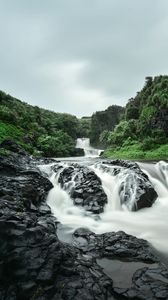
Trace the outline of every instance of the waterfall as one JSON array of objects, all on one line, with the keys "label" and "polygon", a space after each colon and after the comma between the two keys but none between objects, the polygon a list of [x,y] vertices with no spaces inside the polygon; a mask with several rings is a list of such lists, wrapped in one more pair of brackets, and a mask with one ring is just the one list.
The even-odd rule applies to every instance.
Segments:
[{"label": "waterfall", "polygon": [[88,138],[78,138],[76,144],[76,148],[80,148],[84,150],[85,156],[90,157],[96,157],[100,155],[102,151],[103,150],[97,149],[96,149],[90,146],[90,139]]},{"label": "waterfall", "polygon": [[[167,220],[168,212],[168,189],[167,185],[168,171],[168,164],[164,162],[160,162],[155,165],[149,164],[139,164],[141,168],[148,176],[150,181],[153,185],[158,195],[159,196],[151,208],[144,208],[136,212],[130,211],[121,206],[119,196],[120,180],[121,180],[120,176],[115,177],[105,169],[103,170],[98,168],[93,164],[90,168],[98,175],[101,180],[103,189],[107,196],[108,202],[104,208],[104,212],[96,216],[90,212],[86,212],[83,207],[74,205],[72,200],[66,191],[61,188],[58,182],[58,175],[45,167],[43,169],[50,177],[54,187],[49,193],[47,200],[48,205],[50,206],[53,213],[61,223],[67,227],[69,231],[73,232],[76,228],[85,227],[98,234],[108,232],[121,230],[138,237],[139,238],[143,238],[147,240],[158,250],[166,253],[168,248],[168,238],[167,240],[168,224]],[[89,141],[81,140],[89,145]]]}]

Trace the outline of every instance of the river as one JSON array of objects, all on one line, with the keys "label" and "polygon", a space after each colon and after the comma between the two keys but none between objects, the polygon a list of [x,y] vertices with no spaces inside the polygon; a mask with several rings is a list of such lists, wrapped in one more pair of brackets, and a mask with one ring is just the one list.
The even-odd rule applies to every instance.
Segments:
[{"label": "river", "polygon": [[56,174],[52,169],[52,164],[43,166],[40,168],[47,173],[54,187],[49,193],[47,200],[47,202],[56,218],[60,222],[57,233],[60,239],[69,242],[71,241],[71,235],[74,230],[80,227],[85,227],[98,234],[108,232],[121,230],[140,238],[147,240],[158,251],[167,256],[168,254],[168,241],[167,237],[168,227],[168,164],[165,162],[150,163],[138,162],[141,169],[148,175],[149,179],[157,193],[158,197],[152,207],[148,208],[144,208],[135,212],[126,209],[120,205],[118,190],[120,182],[110,174],[96,167],[96,162],[101,161],[92,151],[92,155],[87,154],[85,157],[76,158],[60,159],[65,165],[69,162],[76,162],[79,164],[87,166],[93,170],[98,175],[102,182],[102,186],[107,196],[108,202],[105,207],[104,212],[98,216],[86,211],[82,207],[74,205],[72,200],[66,191],[61,188],[58,180],[59,172]]}]

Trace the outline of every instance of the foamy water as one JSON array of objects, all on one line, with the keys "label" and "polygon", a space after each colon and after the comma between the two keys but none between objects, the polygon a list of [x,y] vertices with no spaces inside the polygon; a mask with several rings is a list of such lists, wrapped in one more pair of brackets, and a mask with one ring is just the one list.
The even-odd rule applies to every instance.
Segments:
[{"label": "foamy water", "polygon": [[[91,168],[101,179],[103,188],[106,194],[107,194],[108,202],[105,207],[104,212],[100,214],[100,218],[90,213],[86,212],[83,208],[74,205],[72,200],[66,191],[62,190],[58,182],[58,176],[52,171],[50,166],[43,167],[43,171],[47,172],[54,186],[50,191],[48,195],[47,202],[58,221],[65,225],[72,231],[80,227],[86,227],[96,233],[102,233],[121,230],[133,235],[147,240],[158,250],[168,254],[168,240],[167,236],[168,228],[168,188],[167,184],[168,172],[168,164],[164,162],[160,162],[155,165],[149,167],[153,169],[149,174],[146,167],[144,171],[148,176],[155,189],[159,196],[151,208],[145,208],[135,212],[130,211],[125,207],[120,205],[119,193],[119,189],[121,182],[120,177],[115,177],[104,171],[95,167],[94,164]],[[152,172],[157,175],[157,176],[150,175]],[[140,164],[141,168],[143,168],[144,164]],[[134,197],[134,189],[131,196]]]},{"label": "foamy water", "polygon": [[76,144],[76,148],[80,148],[84,150],[85,157],[97,157],[101,154],[102,150],[93,148],[90,144],[90,139],[88,138],[78,138]]}]

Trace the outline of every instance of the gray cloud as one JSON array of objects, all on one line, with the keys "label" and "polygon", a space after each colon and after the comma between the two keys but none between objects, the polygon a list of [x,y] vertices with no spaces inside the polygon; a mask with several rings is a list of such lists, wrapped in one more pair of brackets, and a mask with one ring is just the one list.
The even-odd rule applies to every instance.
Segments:
[{"label": "gray cloud", "polygon": [[126,101],[142,88],[145,76],[163,74],[168,73],[168,61],[167,57],[168,49],[168,4],[167,0],[64,0],[28,0],[0,0],[0,33],[1,37],[0,58],[0,75],[1,89],[31,104],[62,112],[68,112],[79,116],[92,114],[94,111],[104,109],[113,104],[125,105]]}]

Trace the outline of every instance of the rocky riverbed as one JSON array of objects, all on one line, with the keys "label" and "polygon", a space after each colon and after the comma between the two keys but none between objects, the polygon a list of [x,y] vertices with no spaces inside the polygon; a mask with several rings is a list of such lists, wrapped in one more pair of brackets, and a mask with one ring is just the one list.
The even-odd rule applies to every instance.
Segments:
[{"label": "rocky riverbed", "polygon": [[[138,239],[123,232],[113,232],[97,235],[84,228],[77,229],[73,235],[73,240],[71,244],[61,242],[57,236],[57,220],[52,214],[50,208],[46,203],[46,198],[52,184],[44,173],[40,171],[37,165],[52,162],[47,159],[33,159],[18,146],[12,143],[3,143],[1,146],[0,167],[0,282],[0,299],[5,300],[76,300],[133,299],[168,299],[168,272],[165,266],[161,263],[151,247],[145,240]],[[89,176],[94,177],[95,189],[98,185],[96,201],[96,194],[91,206],[95,209],[99,198],[103,198],[103,202],[99,206],[101,212],[107,199],[102,189],[100,179],[93,174],[89,175],[85,168],[86,177],[79,175],[79,179],[75,186],[72,196],[74,200],[81,197],[83,206],[88,205],[88,198],[92,195],[92,191],[87,182]],[[87,197],[83,196],[81,183],[88,185]],[[67,175],[60,177],[60,183],[65,186]],[[72,168],[68,172],[71,177],[73,172]],[[77,170],[80,175],[79,167],[74,166]]]}]

